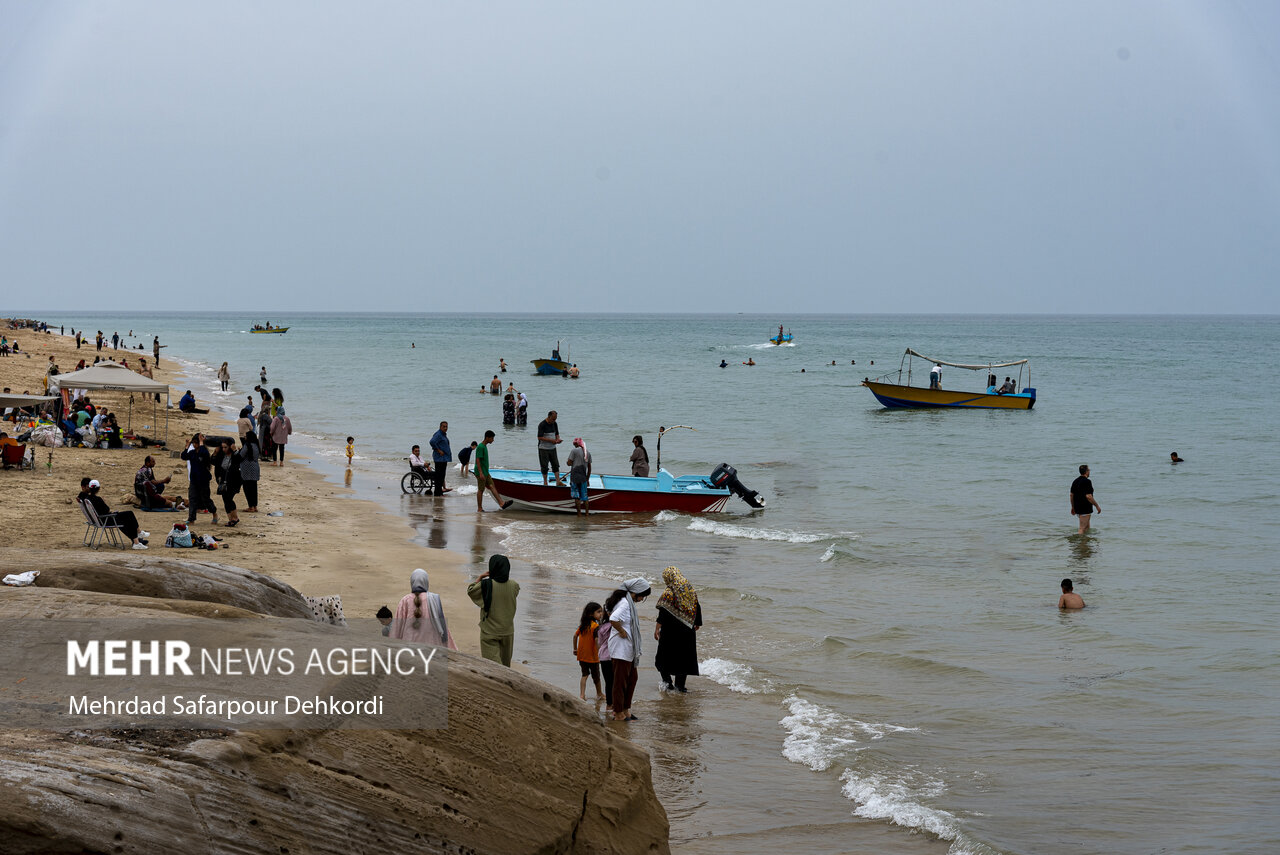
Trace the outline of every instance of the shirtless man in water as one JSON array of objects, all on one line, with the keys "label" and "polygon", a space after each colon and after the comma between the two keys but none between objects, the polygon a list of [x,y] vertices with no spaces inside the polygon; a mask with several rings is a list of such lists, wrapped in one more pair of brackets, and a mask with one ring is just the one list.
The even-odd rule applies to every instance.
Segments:
[{"label": "shirtless man in water", "polygon": [[1074,593],[1072,579],[1062,579],[1061,585],[1062,593],[1058,602],[1058,608],[1066,610],[1082,609],[1086,607],[1081,595]]}]

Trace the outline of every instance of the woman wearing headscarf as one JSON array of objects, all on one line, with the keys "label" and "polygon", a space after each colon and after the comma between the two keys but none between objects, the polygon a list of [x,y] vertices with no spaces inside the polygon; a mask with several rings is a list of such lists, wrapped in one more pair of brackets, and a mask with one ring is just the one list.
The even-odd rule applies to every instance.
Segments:
[{"label": "woman wearing headscarf", "polygon": [[654,636],[658,643],[655,664],[662,677],[665,689],[686,692],[686,676],[699,674],[696,647],[696,631],[702,624],[702,615],[696,591],[676,567],[668,567],[662,572],[666,588],[657,603],[658,612]]},{"label": "woman wearing headscarf", "polygon": [[253,410],[251,406],[247,406],[241,409],[237,422],[237,428],[239,436],[243,439],[245,435],[254,431],[254,421],[252,415]]},{"label": "woman wearing headscarf", "polygon": [[391,626],[390,637],[410,641],[448,647],[451,651],[458,649],[449,630],[439,595],[429,592],[429,577],[424,569],[419,568],[413,571],[410,578],[411,592],[403,597],[397,607]]},{"label": "woman wearing headscarf", "polygon": [[617,602],[609,616],[609,622],[612,628],[609,638],[609,651],[613,666],[613,718],[620,721],[633,721],[638,719],[631,712],[631,704],[638,677],[636,667],[641,657],[641,639],[638,615],[635,605],[643,601],[651,592],[649,584],[642,576],[625,581],[615,594]]},{"label": "woman wearing headscarf", "polygon": [[650,470],[650,465],[647,451],[643,445],[643,440],[641,435],[637,435],[633,437],[633,451],[630,456],[630,460],[632,469],[632,475],[638,477],[648,477]]},{"label": "woman wearing headscarf", "polygon": [[292,424],[281,404],[273,410],[275,414],[271,421],[270,434],[273,446],[272,455],[273,465],[283,467],[285,457],[285,447],[292,432]]},{"label": "woman wearing headscarf", "polygon": [[513,652],[514,624],[516,601],[520,588],[517,582],[509,581],[510,563],[505,555],[495,554],[489,558],[489,570],[478,577],[467,589],[468,597],[481,608],[480,635],[480,651],[484,658],[510,667]]},{"label": "woman wearing headscarf", "polygon": [[260,450],[256,434],[250,429],[242,438],[240,472],[245,499],[247,504],[246,512],[253,513],[258,513],[258,483],[260,479]]}]

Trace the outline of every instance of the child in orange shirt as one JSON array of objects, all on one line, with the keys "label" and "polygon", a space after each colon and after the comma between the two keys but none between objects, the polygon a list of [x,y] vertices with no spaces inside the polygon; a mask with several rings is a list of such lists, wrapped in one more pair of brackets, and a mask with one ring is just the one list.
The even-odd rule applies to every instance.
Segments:
[{"label": "child in orange shirt", "polygon": [[588,674],[593,678],[597,701],[602,699],[599,658],[596,637],[596,631],[603,616],[603,610],[598,602],[590,602],[584,607],[579,626],[573,637],[573,650],[581,669],[580,692],[581,699],[586,700],[585,691]]}]

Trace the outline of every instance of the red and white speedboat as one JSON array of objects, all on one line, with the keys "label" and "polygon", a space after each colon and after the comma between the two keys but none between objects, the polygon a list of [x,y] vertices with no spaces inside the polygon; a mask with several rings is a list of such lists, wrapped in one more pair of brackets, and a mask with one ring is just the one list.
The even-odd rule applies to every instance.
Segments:
[{"label": "red and white speedboat", "polygon": [[[619,475],[592,475],[587,483],[589,513],[654,513],[664,510],[693,514],[723,512],[730,496],[736,494],[754,508],[764,508],[764,502],[755,491],[749,491],[736,479],[736,470],[724,463],[709,476],[675,476],[661,468],[656,477],[639,477]],[[490,473],[501,496],[514,501],[516,507],[531,510],[574,513],[574,503],[568,486],[556,486],[553,479],[545,486],[540,470],[491,469]]]}]

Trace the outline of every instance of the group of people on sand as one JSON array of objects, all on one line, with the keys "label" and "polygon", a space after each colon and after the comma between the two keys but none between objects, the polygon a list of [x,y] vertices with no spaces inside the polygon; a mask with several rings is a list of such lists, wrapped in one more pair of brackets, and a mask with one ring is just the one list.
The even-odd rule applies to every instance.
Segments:
[{"label": "group of people on sand", "polygon": [[[650,585],[642,576],[625,581],[601,603],[587,602],[572,638],[572,653],[580,667],[580,697],[585,700],[588,677],[594,682],[597,703],[603,699],[607,716],[619,721],[638,721],[632,707],[644,647],[638,608],[652,593]],[[687,677],[698,675],[696,635],[704,620],[696,590],[675,566],[663,570],[664,591],[658,600],[653,637],[657,644],[654,661],[665,691],[687,693]],[[468,585],[467,595],[480,610],[480,652],[482,657],[510,668],[514,653],[515,621],[520,584],[510,578],[511,562],[505,555],[495,554],[489,558],[488,569]],[[428,572],[419,567],[410,574],[410,589],[393,610],[383,607],[377,614],[388,637],[458,650],[449,628],[440,596],[430,591]]]}]

